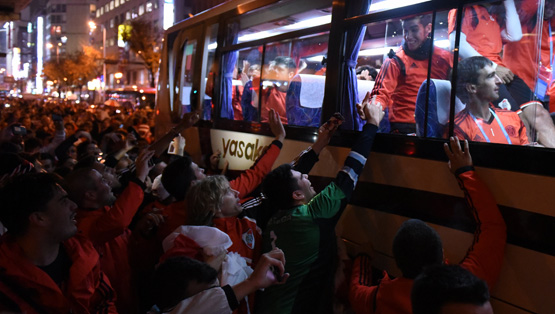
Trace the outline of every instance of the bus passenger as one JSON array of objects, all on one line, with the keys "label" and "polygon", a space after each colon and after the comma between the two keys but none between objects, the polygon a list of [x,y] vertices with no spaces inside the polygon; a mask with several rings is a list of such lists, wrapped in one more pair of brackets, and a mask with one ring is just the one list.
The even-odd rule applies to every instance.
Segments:
[{"label": "bus passenger", "polygon": [[489,299],[490,297],[487,284],[469,271],[459,265],[441,265],[428,268],[421,273],[415,280],[411,295],[412,306],[413,314],[435,314],[448,313],[471,314],[494,314]]},{"label": "bus passenger", "polygon": [[264,90],[262,95],[263,99],[263,105],[261,111],[261,122],[268,122],[271,109],[274,109],[279,115],[283,124],[287,124],[286,105],[286,94],[291,80],[296,73],[297,69],[295,61],[291,57],[278,56],[273,60],[269,70],[268,77],[273,82],[272,86]]},{"label": "bus passenger", "polygon": [[[522,31],[515,5],[513,0],[503,0],[504,6],[487,4],[467,6],[464,10],[461,30],[460,55],[464,59],[472,56],[483,56],[494,62],[493,67],[503,84],[499,86],[499,98],[492,102],[498,107],[515,111],[522,110],[520,117],[529,130],[529,142],[535,141],[534,128],[537,133],[538,142],[547,147],[555,147],[555,127],[552,120],[547,111],[538,101],[531,101],[533,93],[523,80],[507,68],[501,57],[503,41],[508,42],[515,42],[522,39]],[[449,11],[449,23],[448,30],[450,34],[451,45],[454,47],[456,19],[456,9]],[[505,20],[498,20],[499,16],[505,16]]]},{"label": "bus passenger", "polygon": [[[435,230],[419,219],[409,219],[401,225],[393,241],[393,254],[397,265],[403,276],[393,279],[386,274],[378,285],[371,286],[371,270],[368,255],[362,255],[356,258],[353,265],[349,298],[355,313],[382,313],[411,314],[411,291],[416,277],[427,267],[443,264],[443,249],[441,239]],[[486,185],[479,178],[474,170],[467,140],[462,151],[459,141],[451,136],[450,141],[450,150],[448,144],[444,143],[444,149],[449,159],[448,166],[457,179],[460,187],[464,192],[476,223],[481,224],[475,230],[474,241],[460,265],[482,279],[486,281],[491,290],[494,286],[498,279],[503,259],[506,240],[506,225],[494,199]]]},{"label": "bus passenger", "polygon": [[247,60],[243,60],[243,69],[241,75],[241,79],[243,86],[243,92],[241,98],[241,103],[243,118],[244,121],[258,121],[258,100],[252,99],[258,94],[254,91],[258,90],[260,82],[260,66],[257,64],[250,65],[250,64]]},{"label": "bus passenger", "polygon": [[383,116],[381,105],[368,102],[366,97],[362,107],[358,105],[359,114],[367,121],[345,162],[344,166],[335,179],[321,193],[316,193],[307,175],[294,170],[290,164],[281,165],[268,174],[263,183],[263,189],[269,201],[279,209],[269,221],[263,233],[263,252],[278,247],[283,250],[287,261],[286,270],[291,275],[286,284],[266,289],[257,300],[257,313],[331,313],[335,270],[333,260],[336,255],[336,241],[334,229],[343,209],[353,190],[370,152],[376,131]]},{"label": "bus passenger", "polygon": [[[376,101],[380,102],[384,107],[389,109],[389,120],[392,133],[410,134],[416,132],[415,117],[414,119],[416,98],[421,85],[427,78],[430,47],[432,40],[429,36],[432,28],[431,21],[431,14],[410,17],[403,21],[403,27],[405,42],[395,53],[391,51],[378,74],[371,96],[376,96]],[[452,65],[451,54],[447,51],[434,46],[432,59],[431,78],[447,79]]]},{"label": "bus passenger", "polygon": [[[538,0],[525,0],[520,3],[518,11],[522,27],[522,32],[526,34],[520,41],[506,43],[504,47],[503,57],[503,61],[511,70],[514,74],[523,79],[529,88],[534,91],[537,98],[541,100],[544,104],[549,104],[549,111],[555,112],[555,85],[552,78],[552,62],[553,58],[551,33],[552,25],[555,25],[555,0],[549,0],[545,1],[544,13],[541,26],[537,25]],[[541,45],[541,51],[540,58],[538,61],[538,51]],[[539,40],[538,32],[541,32],[541,40]]]},{"label": "bus passenger", "polygon": [[493,67],[493,62],[484,57],[477,56],[468,58],[461,61],[458,66],[458,76],[457,96],[466,104],[466,108],[459,112],[455,117],[454,135],[461,139],[472,141],[522,145],[528,144],[525,126],[516,113],[510,110],[495,108],[492,103],[499,95],[499,87],[502,83]]}]

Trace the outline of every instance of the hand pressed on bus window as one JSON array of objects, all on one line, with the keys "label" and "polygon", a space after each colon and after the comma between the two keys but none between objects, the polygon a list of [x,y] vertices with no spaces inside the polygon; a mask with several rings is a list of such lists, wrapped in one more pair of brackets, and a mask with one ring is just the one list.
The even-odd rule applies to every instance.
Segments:
[{"label": "hand pressed on bus window", "polygon": [[450,137],[450,144],[444,142],[444,150],[449,159],[448,166],[453,174],[460,168],[465,167],[472,166],[472,159],[469,150],[469,145],[467,140],[464,140],[464,152],[458,139],[454,137]]},{"label": "hand pressed on bus window", "polygon": [[269,122],[270,128],[272,132],[276,138],[276,140],[283,142],[284,139],[286,135],[284,128],[279,115],[275,110],[276,109],[271,109],[269,116]]}]

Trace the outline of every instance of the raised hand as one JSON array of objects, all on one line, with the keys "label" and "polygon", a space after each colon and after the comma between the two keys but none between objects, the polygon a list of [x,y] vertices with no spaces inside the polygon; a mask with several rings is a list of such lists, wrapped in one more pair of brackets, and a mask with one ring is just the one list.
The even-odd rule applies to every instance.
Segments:
[{"label": "raised hand", "polygon": [[272,132],[276,138],[276,140],[283,142],[284,139],[286,135],[284,128],[279,115],[275,110],[276,109],[271,109],[269,116],[269,122],[270,128]]},{"label": "raised hand", "polygon": [[454,173],[459,169],[463,167],[471,166],[473,165],[471,156],[469,150],[469,145],[467,140],[464,141],[464,152],[458,139],[454,137],[450,137],[450,144],[444,143],[444,150],[449,159],[448,166],[451,172]]}]

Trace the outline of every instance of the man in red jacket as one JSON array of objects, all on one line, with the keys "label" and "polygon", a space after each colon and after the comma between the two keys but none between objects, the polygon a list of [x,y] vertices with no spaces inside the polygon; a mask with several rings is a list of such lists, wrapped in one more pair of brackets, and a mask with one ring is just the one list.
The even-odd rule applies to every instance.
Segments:
[{"label": "man in red jacket", "polygon": [[136,158],[136,176],[130,180],[127,186],[119,197],[115,197],[108,183],[98,171],[91,168],[77,169],[66,178],[70,198],[78,205],[76,218],[79,231],[92,242],[101,256],[101,262],[102,268],[111,280],[113,286],[117,293],[117,299],[116,304],[119,312],[129,313],[135,311],[137,304],[131,279],[131,272],[128,255],[128,245],[131,232],[128,228],[143,199],[144,182],[150,169],[148,162],[155,152],[147,149]]},{"label": "man in red jacket", "polygon": [[13,179],[0,193],[1,206],[0,219],[9,230],[0,240],[0,312],[37,313],[117,313],[114,303],[114,293],[108,279],[100,269],[99,256],[91,242],[77,234],[75,203],[68,199],[66,191],[59,185],[56,175],[40,173],[22,175]]},{"label": "man in red jacket", "polygon": [[[391,51],[388,55],[389,57],[384,63],[376,79],[371,95],[376,97],[375,101],[381,103],[383,107],[389,109],[389,120],[392,133],[410,134],[416,132],[415,119],[415,107],[418,91],[423,82],[427,79],[429,57],[432,40],[429,36],[432,28],[431,19],[431,14],[427,14],[410,18],[403,21],[404,43],[396,52]],[[450,52],[433,46],[431,78],[436,79],[447,79],[452,65],[452,58]]]},{"label": "man in red jacket", "polygon": [[[397,265],[402,272],[402,276],[392,279],[386,274],[377,286],[371,286],[371,275],[370,262],[367,256],[356,257],[353,267],[349,297],[353,308],[356,313],[382,313],[411,314],[411,290],[415,279],[426,267],[443,264],[443,249],[440,237],[436,231],[420,220],[410,219],[403,223],[393,241],[393,253]],[[451,150],[446,142],[444,149],[449,158],[449,166],[451,171],[456,177],[464,193],[476,222],[481,224],[475,231],[474,241],[460,265],[487,283],[491,290],[494,286],[498,279],[503,259],[506,240],[506,226],[495,201],[489,190],[476,174],[473,167],[467,140],[463,152],[458,140],[451,136],[450,142]]]}]

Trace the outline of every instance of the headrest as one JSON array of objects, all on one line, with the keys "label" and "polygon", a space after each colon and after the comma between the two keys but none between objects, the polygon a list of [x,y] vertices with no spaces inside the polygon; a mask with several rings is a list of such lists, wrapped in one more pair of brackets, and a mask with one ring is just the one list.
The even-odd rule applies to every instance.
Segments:
[{"label": "headrest", "polygon": [[294,77],[292,82],[301,82],[300,95],[299,97],[301,106],[307,108],[321,108],[323,102],[325,87],[325,76],[320,75],[304,74],[299,74]]}]

